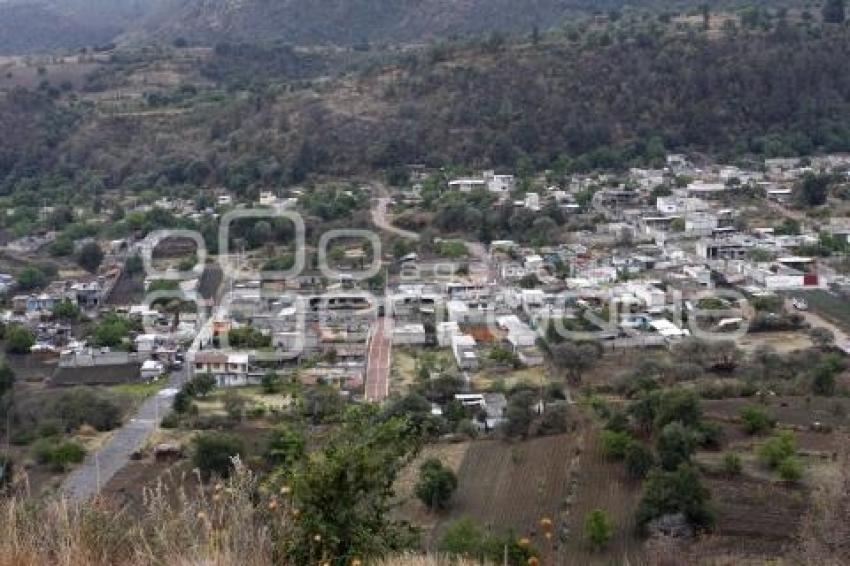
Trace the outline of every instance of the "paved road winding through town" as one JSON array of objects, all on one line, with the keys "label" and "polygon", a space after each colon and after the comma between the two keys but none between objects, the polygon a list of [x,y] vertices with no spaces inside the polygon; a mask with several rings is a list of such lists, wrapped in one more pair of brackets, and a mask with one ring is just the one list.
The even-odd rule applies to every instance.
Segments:
[{"label": "paved road winding through town", "polygon": [[170,409],[174,394],[184,383],[186,373],[185,369],[171,374],[164,389],[144,401],[133,416],[121,428],[117,430],[101,448],[89,454],[83,464],[71,472],[65,479],[60,490],[71,500],[82,501],[97,495],[102,487],[121,469],[128,464],[132,454],[141,448],[150,435],[157,429],[163,417]]},{"label": "paved road winding through town", "polygon": [[381,402],[389,395],[389,376],[391,363],[392,329],[392,319],[388,317],[380,317],[373,324],[368,352],[365,392],[366,400],[374,402]]}]

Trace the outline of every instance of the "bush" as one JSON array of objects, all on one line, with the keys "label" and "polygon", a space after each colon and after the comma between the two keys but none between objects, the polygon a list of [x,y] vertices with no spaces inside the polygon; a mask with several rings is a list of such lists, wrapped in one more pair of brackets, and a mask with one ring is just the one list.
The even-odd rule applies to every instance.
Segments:
[{"label": "bush", "polygon": [[30,349],[35,343],[35,336],[28,328],[18,325],[14,325],[6,329],[5,333],[6,347],[7,352],[15,354],[26,354],[30,353]]},{"label": "bush", "polygon": [[244,455],[244,446],[242,440],[229,434],[213,433],[202,433],[196,437],[194,441],[193,464],[198,469],[206,476],[216,474],[222,477],[227,477],[232,469],[232,457]]},{"label": "bush", "polygon": [[537,553],[526,541],[522,541],[512,532],[503,537],[499,537],[487,534],[472,518],[464,517],[451,523],[446,529],[439,543],[440,552],[452,555],[462,556],[486,563],[495,563],[502,564],[506,553],[508,564],[516,566],[534,563],[530,559]]},{"label": "bush", "polygon": [[270,372],[263,375],[261,383],[263,392],[270,395],[280,393],[282,389],[282,380],[275,372]]},{"label": "bush", "polygon": [[689,429],[678,422],[673,422],[666,425],[663,429],[658,439],[658,452],[661,465],[665,470],[672,471],[679,467],[681,464],[689,462],[692,455],[696,448],[697,442],[696,434]]},{"label": "bush", "polygon": [[593,550],[601,550],[605,548],[612,537],[614,528],[610,519],[604,511],[599,509],[595,509],[586,515],[584,523],[584,531],[585,537]]},{"label": "bush", "polygon": [[121,426],[124,413],[127,407],[127,399],[109,392],[90,388],[74,388],[62,393],[54,402],[54,410],[69,432],[85,424],[91,425],[100,432],[108,431]]},{"label": "bush", "polygon": [[38,463],[48,465],[53,471],[60,472],[66,471],[73,464],[79,463],[84,460],[86,452],[84,448],[76,442],[70,441],[57,442],[49,439],[39,439],[33,446],[32,450]]},{"label": "bush", "polygon": [[803,465],[798,459],[793,456],[790,456],[781,461],[777,468],[777,470],[781,479],[787,482],[794,483],[798,482],[803,477]]},{"label": "bush", "polygon": [[13,462],[10,456],[0,454],[0,490],[10,484],[13,478]]},{"label": "bush", "polygon": [[457,478],[452,470],[446,467],[436,458],[432,458],[424,462],[420,468],[419,480],[415,487],[415,493],[420,500],[432,510],[446,508],[457,486]]},{"label": "bush", "polygon": [[776,469],[783,461],[795,454],[796,450],[795,440],[793,434],[788,431],[782,431],[777,435],[767,440],[759,449],[759,456],[763,463],[772,469]]},{"label": "bush", "polygon": [[775,421],[769,417],[763,409],[753,406],[745,406],[740,411],[740,415],[745,431],[750,434],[759,434],[767,431],[771,429],[775,426]]},{"label": "bush", "polygon": [[82,247],[77,258],[78,264],[86,270],[92,273],[96,272],[103,260],[104,254],[102,250],[98,244],[94,242],[89,242]]},{"label": "bush", "polygon": [[673,471],[653,470],[647,478],[645,491],[637,512],[637,522],[643,528],[652,520],[668,514],[683,513],[689,522],[696,527],[710,527],[713,523],[713,517],[708,507],[709,491],[703,486],[695,469],[688,465],[684,465]]},{"label": "bush", "polygon": [[655,458],[651,450],[638,441],[633,441],[626,447],[625,454],[625,465],[628,475],[633,479],[643,479],[655,465]]},{"label": "bush", "polygon": [[538,435],[552,435],[566,432],[568,428],[568,412],[566,403],[557,402],[548,404],[539,424],[537,431]]},{"label": "bush", "polygon": [[742,464],[740,456],[731,452],[724,455],[722,463],[722,468],[725,475],[730,476],[736,476],[740,474],[742,470]]},{"label": "bush", "polygon": [[212,374],[207,373],[197,375],[190,380],[184,385],[183,390],[190,396],[195,397],[197,396],[204,397],[210,393],[217,385],[216,379]]},{"label": "bush", "polygon": [[608,430],[602,430],[600,437],[601,447],[604,455],[609,458],[620,459],[624,458],[628,447],[633,441],[632,437],[627,432],[619,432]]}]

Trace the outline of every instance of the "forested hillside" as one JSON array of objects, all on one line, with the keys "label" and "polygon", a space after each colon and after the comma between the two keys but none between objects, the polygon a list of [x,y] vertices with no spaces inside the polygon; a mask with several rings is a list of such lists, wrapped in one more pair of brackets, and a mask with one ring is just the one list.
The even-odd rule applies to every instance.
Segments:
[{"label": "forested hillside", "polygon": [[[332,44],[337,45],[356,45],[394,43],[419,43],[434,39],[486,34],[496,31],[504,33],[528,33],[537,28],[543,30],[555,28],[567,21],[620,10],[639,10],[676,11],[684,8],[697,9],[701,3],[697,0],[506,0],[90,0],[0,0],[0,54],[38,52],[77,48],[113,42],[124,44],[170,43],[187,41],[195,45],[211,46],[224,41],[279,41],[302,45]],[[756,4],[777,6],[790,0],[754,0]],[[742,0],[725,0],[724,6],[738,6]]]},{"label": "forested hillside", "polygon": [[182,36],[192,42],[207,43],[224,40],[234,41],[281,40],[298,44],[332,43],[347,45],[365,42],[423,41],[435,37],[488,33],[496,30],[529,32],[535,25],[545,29],[560,24],[567,16],[622,7],[622,0],[478,0],[280,0],[276,2],[253,0],[238,2],[231,0],[190,0],[172,11],[164,12],[144,25],[143,31],[154,37],[169,39]]},{"label": "forested hillside", "polygon": [[[647,30],[619,35],[593,30],[577,38],[550,37],[543,41],[512,43],[496,38],[474,42],[446,43],[370,63],[356,57],[244,45],[219,46],[199,68],[211,85],[187,85],[143,98],[152,114],[115,115],[92,111],[88,105],[21,93],[0,103],[6,134],[0,142],[0,173],[6,172],[5,193],[26,177],[71,184],[98,177],[107,189],[181,185],[223,185],[239,192],[267,184],[299,182],[311,173],[352,174],[415,162],[514,167],[525,162],[538,167],[618,168],[659,159],[665,150],[698,151],[733,159],[751,154],[774,156],[850,150],[850,36],[845,27],[798,29],[781,23],[768,33],[740,31],[714,40],[697,33],[666,33]],[[266,59],[269,71],[260,82],[251,80],[251,60],[262,66]],[[47,165],[37,174],[26,167],[35,160]],[[30,149],[22,152],[19,140],[26,140]]]}]

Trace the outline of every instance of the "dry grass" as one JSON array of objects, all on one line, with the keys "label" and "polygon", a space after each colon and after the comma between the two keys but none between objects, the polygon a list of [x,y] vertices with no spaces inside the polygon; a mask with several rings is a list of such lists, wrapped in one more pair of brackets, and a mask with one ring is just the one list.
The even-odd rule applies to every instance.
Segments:
[{"label": "dry grass", "polygon": [[[288,507],[266,491],[246,467],[236,460],[236,469],[229,480],[219,483],[207,490],[194,490],[191,496],[184,491],[170,491],[161,485],[146,492],[141,511],[131,515],[126,508],[118,508],[104,500],[78,504],[61,498],[43,502],[14,496],[0,500],[0,566],[150,566],[166,564],[170,566],[255,566],[288,565],[279,553],[280,545],[288,539],[292,522]],[[409,555],[384,558],[377,566],[473,566],[471,562],[435,556]]]},{"label": "dry grass", "polygon": [[169,493],[162,487],[146,492],[143,512],[136,518],[104,501],[76,504],[63,499],[37,503],[13,497],[0,503],[0,566],[86,566],[117,565],[128,566],[162,564],[183,565],[212,565],[239,564],[253,566],[272,564],[276,531],[285,532],[288,519],[271,517],[253,502],[258,488],[256,478],[243,466],[237,463],[237,472],[226,483],[218,484],[209,496],[202,494],[190,499],[182,493]]}]

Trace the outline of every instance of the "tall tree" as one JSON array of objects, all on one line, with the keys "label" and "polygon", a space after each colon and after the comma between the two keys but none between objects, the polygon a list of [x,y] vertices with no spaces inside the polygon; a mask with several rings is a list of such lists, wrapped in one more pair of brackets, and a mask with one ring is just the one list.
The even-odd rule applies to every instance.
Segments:
[{"label": "tall tree", "polygon": [[822,11],[823,22],[827,23],[836,24],[840,24],[844,22],[846,18],[845,7],[845,0],[827,0],[823,6]]}]

